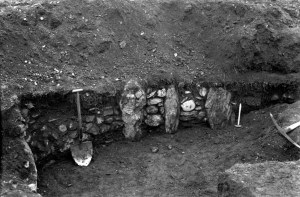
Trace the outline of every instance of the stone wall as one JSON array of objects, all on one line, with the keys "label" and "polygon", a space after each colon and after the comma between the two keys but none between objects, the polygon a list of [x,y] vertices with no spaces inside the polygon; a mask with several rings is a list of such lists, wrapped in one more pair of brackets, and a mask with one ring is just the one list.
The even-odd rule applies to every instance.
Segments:
[{"label": "stone wall", "polygon": [[[53,155],[68,151],[71,145],[78,136],[79,126],[75,98],[75,94],[70,94],[62,98],[56,98],[62,102],[60,103],[56,102],[52,103],[48,101],[51,97],[42,102],[38,99],[29,100],[24,102],[21,109],[22,114],[28,124],[28,127],[25,138],[33,150],[36,161],[38,159],[44,158],[52,154]],[[90,92],[82,92],[81,95],[82,119],[83,135],[83,140],[92,140],[95,136],[106,133],[110,131],[121,130],[123,126],[123,123],[119,106],[116,97],[105,96]]]},{"label": "stone wall", "polygon": [[[232,87],[233,94],[225,88],[211,84],[204,83],[192,84],[177,83],[171,84],[162,84],[155,86],[148,86],[141,80],[132,79],[124,86],[124,90],[114,95],[107,95],[89,91],[81,92],[81,100],[83,127],[83,140],[93,140],[96,136],[100,136],[110,131],[123,131],[123,135],[130,140],[139,140],[147,131],[158,129],[166,133],[176,133],[179,122],[184,124],[197,123],[208,123],[212,129],[225,127],[226,125],[235,120],[233,111],[237,111],[236,105],[232,105],[232,99],[241,102],[245,105],[254,102],[256,106],[261,105],[260,98],[253,99],[247,95],[237,98]],[[20,106],[21,113],[26,123],[25,125],[21,123],[17,126],[9,131],[11,136],[18,135],[27,129],[25,137],[27,142],[33,150],[35,159],[42,158],[64,152],[68,151],[71,145],[78,136],[78,122],[75,95],[71,93],[66,94],[46,95],[35,97],[23,96]],[[256,84],[252,88],[257,88],[263,84]]]},{"label": "stone wall", "polygon": [[[179,121],[186,123],[200,123],[209,122],[212,129],[217,128],[225,127],[231,115],[230,93],[223,89],[219,88],[217,92],[211,94],[215,88],[204,84],[181,86],[167,84],[155,87],[144,87],[142,81],[131,79],[124,87],[123,92],[115,95],[98,94],[91,91],[84,91],[80,93],[81,97],[81,101],[83,128],[83,140],[92,140],[110,131],[123,132],[124,137],[131,140],[139,140],[147,131],[158,129],[166,133],[173,133],[177,131]],[[34,153],[35,160],[45,158],[50,155],[54,155],[68,151],[70,147],[78,137],[78,132],[79,128],[75,98],[75,94],[70,93],[62,95],[50,95],[36,98],[24,97],[21,103],[21,112],[28,126],[25,138]],[[217,104],[212,103],[217,102],[222,109],[216,108]],[[224,99],[218,97],[223,94],[226,95]],[[216,107],[211,109],[210,105]]]},{"label": "stone wall", "polygon": [[180,115],[180,121],[187,122],[195,122],[193,123],[206,122],[207,120],[207,113],[205,108],[205,104],[207,96],[208,91],[208,87],[199,84],[195,86],[183,87],[182,87],[180,91],[181,102]]},{"label": "stone wall", "polygon": [[[174,84],[162,84],[155,86],[148,86],[141,80],[131,79],[124,87],[123,91],[119,91],[114,95],[108,95],[104,93],[97,93],[93,91],[81,91],[82,122],[83,120],[83,140],[93,140],[95,145],[95,139],[104,135],[110,132],[119,132],[125,136],[128,140],[138,140],[147,132],[155,129],[167,133],[176,133],[180,121],[185,124],[196,123],[208,123],[212,129],[225,127],[234,120],[234,115],[233,111],[237,111],[232,104],[237,101],[246,104],[251,104],[257,106],[261,106],[263,95],[253,100],[254,96],[245,94],[239,97],[233,88],[229,90],[218,85],[204,83],[194,84],[172,83]],[[69,93],[58,93],[51,95],[43,95],[34,97],[26,95],[22,97],[20,103],[17,97],[15,106],[2,114],[4,118],[2,122],[5,136],[22,143],[28,149],[23,155],[28,155],[29,166],[33,169],[32,174],[36,173],[35,163],[51,155],[55,155],[68,152],[75,139],[77,139],[79,127],[77,113],[75,98],[75,94]],[[280,97],[284,98],[285,92],[280,92]],[[277,98],[275,94],[271,98],[276,101]],[[35,190],[28,187],[28,192]],[[36,177],[32,180],[36,185]],[[31,169],[27,167],[27,161],[24,168]]]}]

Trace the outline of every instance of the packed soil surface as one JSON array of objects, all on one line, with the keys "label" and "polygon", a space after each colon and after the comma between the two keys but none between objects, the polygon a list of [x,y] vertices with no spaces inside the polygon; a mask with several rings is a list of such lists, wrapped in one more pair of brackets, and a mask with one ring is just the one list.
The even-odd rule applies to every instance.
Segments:
[{"label": "packed soil surface", "polygon": [[[275,114],[283,109],[279,105],[263,110],[252,112],[242,117],[242,129],[231,126],[223,130],[212,130],[204,125],[181,125],[178,133],[171,135],[156,133],[151,133],[140,142],[130,142],[122,139],[110,144],[100,143],[95,143],[93,160],[88,167],[78,167],[71,157],[52,161],[40,170],[39,191],[44,196],[52,197],[57,196],[94,196],[178,196],[217,196],[218,175],[236,163],[259,163],[265,161],[287,161],[299,159],[299,152],[291,146],[282,147],[277,143],[282,137],[272,126],[272,122],[269,116],[269,112]],[[158,148],[158,152],[153,152],[154,147]]]}]

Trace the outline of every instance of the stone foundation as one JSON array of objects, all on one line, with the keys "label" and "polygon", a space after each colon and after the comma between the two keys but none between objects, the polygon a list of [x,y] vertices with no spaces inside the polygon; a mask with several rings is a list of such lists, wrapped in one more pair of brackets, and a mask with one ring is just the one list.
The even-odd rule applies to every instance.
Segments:
[{"label": "stone foundation", "polygon": [[[257,106],[263,104],[266,97],[261,96],[253,101],[252,97],[246,94],[239,96],[234,89],[228,90],[224,87],[217,85],[204,83],[194,84],[161,84],[154,87],[147,87],[143,81],[132,79],[125,85],[123,90],[112,95],[107,95],[104,93],[97,93],[93,91],[86,91],[81,92],[82,119],[83,121],[83,140],[91,140],[96,143],[95,139],[104,135],[110,132],[121,132],[128,140],[138,140],[150,130],[158,130],[167,133],[176,133],[179,123],[189,124],[200,123],[208,123],[212,129],[219,129],[225,127],[230,124],[234,116],[235,107],[237,102],[242,102],[244,106],[250,103]],[[3,112],[3,132],[5,136],[15,140],[20,141],[27,146],[25,155],[30,153],[28,157],[29,166],[33,166],[31,173],[36,175],[36,170],[35,163],[44,159],[50,156],[68,152],[74,140],[78,138],[78,130],[79,128],[75,98],[74,94],[68,92],[64,93],[38,96],[22,96],[20,102],[16,97],[16,104],[8,110]],[[29,192],[34,191],[33,183],[26,183]],[[287,94],[281,93],[279,98],[285,98]],[[273,94],[271,99],[277,99]],[[21,177],[20,182],[24,185]],[[36,184],[36,177],[34,180]]]}]

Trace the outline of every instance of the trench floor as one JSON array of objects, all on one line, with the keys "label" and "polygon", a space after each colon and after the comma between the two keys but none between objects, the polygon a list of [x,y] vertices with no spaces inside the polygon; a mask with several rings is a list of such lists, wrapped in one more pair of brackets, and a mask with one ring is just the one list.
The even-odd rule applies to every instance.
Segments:
[{"label": "trench floor", "polygon": [[[50,197],[60,196],[65,197],[113,197],[158,196],[163,197],[172,196],[217,196],[217,187],[218,175],[236,163],[252,163],[261,162],[269,160],[280,161],[293,160],[293,152],[275,146],[271,142],[266,145],[263,141],[265,132],[272,125],[268,111],[275,113],[273,108],[252,112],[242,117],[242,128],[237,128],[231,126],[223,130],[212,130],[209,128],[197,125],[189,125],[181,126],[178,132],[172,135],[151,133],[141,141],[137,142],[130,142],[125,140],[121,140],[104,146],[103,144],[94,144],[95,153],[91,164],[87,167],[80,167],[75,164],[71,157],[58,160],[39,171],[39,191],[43,196]],[[159,148],[158,153],[153,153],[150,148],[155,146]]]}]

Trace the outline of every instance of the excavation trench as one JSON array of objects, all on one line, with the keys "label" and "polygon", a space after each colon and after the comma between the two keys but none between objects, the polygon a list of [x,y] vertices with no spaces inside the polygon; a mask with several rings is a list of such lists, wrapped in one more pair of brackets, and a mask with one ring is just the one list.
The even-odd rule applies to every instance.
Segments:
[{"label": "excavation trench", "polygon": [[[81,102],[84,132],[83,139],[92,141],[94,146],[94,153],[93,160],[89,167],[83,168],[76,165],[70,154],[70,147],[78,137],[78,120],[74,93],[69,92],[51,93],[38,96],[24,95],[20,98],[20,110],[28,127],[26,131],[25,139],[32,151],[35,162],[38,168],[38,192],[46,196],[121,196],[126,195],[135,196],[160,195],[168,193],[176,195],[203,195],[212,196],[216,195],[217,174],[238,162],[256,162],[262,160],[289,160],[294,158],[293,154],[288,155],[279,149],[274,150],[257,155],[261,147],[256,144],[253,150],[248,149],[263,134],[256,130],[259,123],[261,129],[265,129],[263,119],[253,123],[248,119],[258,112],[271,109],[273,105],[280,103],[293,103],[297,98],[297,84],[235,83],[225,84],[209,83],[184,84],[180,83],[174,86],[169,84],[146,87],[142,86],[131,87],[132,92],[125,89],[115,93],[114,95],[85,90],[81,93]],[[141,111],[141,122],[135,123],[139,128],[134,137],[126,134],[126,123],[124,113],[124,102],[131,103],[127,99],[134,94],[138,99],[144,96],[144,104],[137,109]],[[171,126],[166,124],[168,106],[167,102],[172,102],[168,97],[178,99],[178,115],[170,117],[179,120],[179,128],[168,132],[166,128]],[[226,106],[230,108],[230,112],[209,111],[207,103],[217,98],[216,102],[224,102]],[[242,103],[243,108],[242,112],[243,122],[248,128],[238,129],[233,126],[236,122],[238,109],[238,103]],[[170,87],[174,87],[176,96],[168,94]],[[139,106],[138,101],[133,106]],[[252,123],[254,127],[248,127]]]}]

